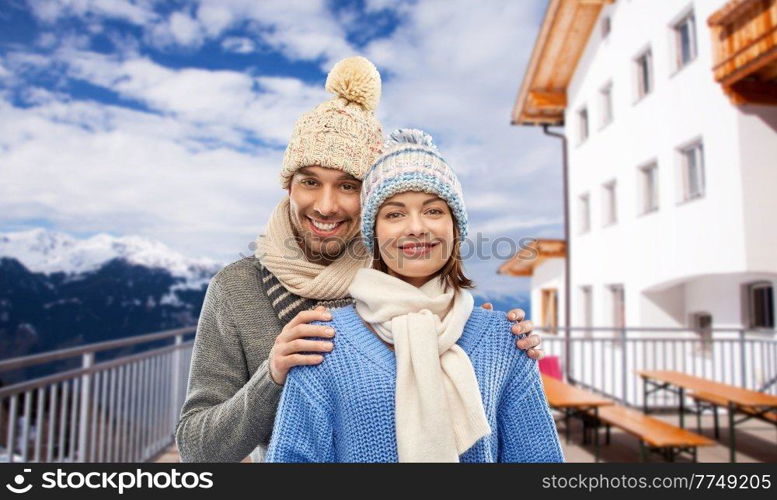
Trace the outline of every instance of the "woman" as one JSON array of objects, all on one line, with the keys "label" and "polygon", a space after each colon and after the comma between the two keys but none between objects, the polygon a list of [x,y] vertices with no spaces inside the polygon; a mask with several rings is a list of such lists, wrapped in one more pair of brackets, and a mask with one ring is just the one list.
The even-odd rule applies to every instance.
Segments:
[{"label": "woman", "polygon": [[322,365],[294,368],[289,374],[279,406],[266,461],[286,462],[557,462],[563,460],[556,429],[544,395],[536,363],[512,348],[511,325],[503,313],[473,308],[472,283],[464,274],[460,259],[460,244],[467,236],[467,217],[459,182],[427,134],[416,130],[395,130],[381,155],[364,179],[362,187],[362,236],[374,259],[372,269],[360,269],[348,290],[356,304],[333,311],[331,325],[338,331],[337,346]]}]

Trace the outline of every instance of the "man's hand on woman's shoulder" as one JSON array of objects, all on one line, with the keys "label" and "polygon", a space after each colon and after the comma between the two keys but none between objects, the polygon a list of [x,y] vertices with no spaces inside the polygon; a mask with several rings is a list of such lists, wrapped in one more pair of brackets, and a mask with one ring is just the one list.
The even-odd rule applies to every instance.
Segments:
[{"label": "man's hand on woman's shoulder", "polygon": [[307,340],[307,338],[333,338],[335,333],[333,328],[323,325],[314,325],[308,324],[315,321],[330,321],[332,317],[330,312],[322,306],[315,309],[298,313],[282,330],[276,339],[270,353],[269,360],[270,377],[276,384],[283,385],[290,369],[295,366],[320,364],[323,360],[323,356],[315,353],[327,353],[333,349],[333,343],[325,340]]},{"label": "man's hand on woman's shoulder", "polygon": [[[528,356],[535,360],[541,359],[544,355],[543,351],[539,347],[542,341],[540,336],[532,332],[534,324],[530,321],[525,319],[525,311],[519,308],[508,311],[507,318],[513,323],[511,331],[515,335],[526,335],[526,337],[516,340],[516,346],[520,349],[525,350]],[[490,303],[483,303],[482,308],[489,310],[493,310],[493,305]]]}]

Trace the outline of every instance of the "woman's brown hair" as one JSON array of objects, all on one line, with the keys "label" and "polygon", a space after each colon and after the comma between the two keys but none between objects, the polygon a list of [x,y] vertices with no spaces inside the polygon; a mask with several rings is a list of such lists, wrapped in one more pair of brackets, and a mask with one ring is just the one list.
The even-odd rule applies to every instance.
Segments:
[{"label": "woman's brown hair", "polygon": [[[435,274],[443,281],[445,292],[450,285],[456,293],[462,289],[471,289],[475,287],[474,282],[467,277],[464,272],[461,256],[461,247],[460,234],[455,217],[452,213],[451,215],[454,231],[454,240],[452,253],[445,265]],[[372,268],[388,274],[389,269],[380,254],[379,243],[377,237],[377,231],[374,232],[373,239],[373,257]]]}]

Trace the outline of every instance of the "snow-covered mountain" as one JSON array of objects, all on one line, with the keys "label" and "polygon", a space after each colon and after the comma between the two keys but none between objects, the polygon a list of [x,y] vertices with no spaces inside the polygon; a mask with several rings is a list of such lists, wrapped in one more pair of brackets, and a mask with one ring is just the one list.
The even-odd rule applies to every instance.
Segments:
[{"label": "snow-covered mountain", "polygon": [[64,233],[39,228],[26,231],[6,233],[0,233],[0,256],[12,257],[18,260],[31,271],[49,274],[62,271],[67,274],[78,274],[98,269],[108,261],[119,258],[125,260],[129,263],[151,268],[160,268],[168,270],[172,276],[185,279],[185,287],[198,288],[209,281],[222,265],[212,259],[187,257],[171,249],[162,243],[137,236],[125,236],[117,237],[102,233],[85,239],[78,239]]}]

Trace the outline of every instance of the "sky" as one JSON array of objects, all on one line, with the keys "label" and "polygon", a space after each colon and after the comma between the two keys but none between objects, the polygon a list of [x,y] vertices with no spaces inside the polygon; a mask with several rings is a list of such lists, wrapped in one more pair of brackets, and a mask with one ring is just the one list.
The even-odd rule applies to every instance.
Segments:
[{"label": "sky", "polygon": [[482,245],[483,251],[465,261],[466,269],[481,291],[495,295],[526,295],[529,280],[497,276],[496,271],[522,238],[562,238],[561,146],[557,140],[543,136],[541,129],[510,126],[510,114],[546,5],[546,0],[360,0],[338,1],[300,0],[0,0],[0,233],[42,227],[82,237],[98,234],[137,235],[157,240],[191,257],[209,257],[228,263],[250,253],[249,244],[262,232],[272,208],[285,194],[277,182],[283,152],[297,117],[329,97],[323,88],[327,72],[341,58],[362,54],[375,63],[382,75],[383,89],[378,114],[387,133],[400,126],[427,130],[462,182],[472,238],[501,243]]}]

